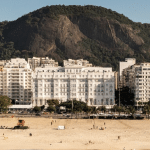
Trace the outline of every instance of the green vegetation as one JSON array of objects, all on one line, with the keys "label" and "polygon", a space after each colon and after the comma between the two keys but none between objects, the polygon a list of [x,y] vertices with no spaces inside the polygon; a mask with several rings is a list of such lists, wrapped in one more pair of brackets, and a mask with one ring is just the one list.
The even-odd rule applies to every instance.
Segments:
[{"label": "green vegetation", "polygon": [[[94,55],[90,56],[83,56],[83,58],[89,61],[93,64],[97,66],[109,67],[113,67],[113,69],[118,69],[119,65],[118,58],[122,59],[123,61],[124,59],[127,55],[126,56],[121,54],[120,55],[121,51],[120,53],[116,51],[112,51],[108,49],[101,46],[98,41],[87,38],[88,39],[83,39],[79,44],[83,47],[88,51]],[[83,53],[84,55],[84,52]]]},{"label": "green vegetation", "polygon": [[106,107],[105,106],[101,106],[97,108],[97,111],[101,111],[105,113],[106,111]]},{"label": "green vegetation", "polygon": [[128,106],[127,111],[128,109],[128,113],[129,111],[132,115],[133,116],[135,112],[135,110],[134,106],[130,106],[132,105]]},{"label": "green vegetation", "polygon": [[5,96],[0,96],[0,111],[6,113],[6,112],[8,109],[8,108],[11,104],[11,99],[9,97]]},{"label": "green vegetation", "polygon": [[51,112],[55,112],[58,105],[59,105],[59,101],[56,99],[50,99],[52,100],[47,100],[47,102],[49,106],[47,108],[47,112],[48,110],[51,114]]},{"label": "green vegetation", "polygon": [[41,111],[41,107],[35,106],[33,109],[33,111],[37,112],[36,113]]},{"label": "green vegetation", "polygon": [[58,106],[59,105],[59,101],[56,99],[50,99],[52,100],[47,100],[48,105],[50,106],[51,105]]},{"label": "green vegetation", "polygon": [[56,108],[54,106],[50,105],[47,107],[47,112],[48,110],[51,114],[51,112],[55,112],[56,110]]},{"label": "green vegetation", "polygon": [[73,112],[83,112],[81,111],[87,112],[89,108],[90,111],[92,111],[92,108],[87,106],[87,104],[83,102],[75,100],[73,100],[73,103],[70,99],[69,101],[64,102],[59,105],[60,106],[65,106],[67,111],[70,112],[72,111],[72,103],[73,105]]},{"label": "green vegetation", "polygon": [[150,103],[148,103],[144,106],[143,113],[148,114],[148,118],[149,120],[150,110]]},{"label": "green vegetation", "polygon": [[14,47],[14,42],[4,42],[4,43],[0,41],[0,60],[8,60],[12,58],[20,57],[21,58],[25,58],[26,60],[30,57],[34,57],[33,56],[32,52],[30,52],[26,50],[20,51],[21,50],[16,50]]},{"label": "green vegetation", "polygon": [[[120,89],[120,105],[126,106],[131,105],[133,106],[134,104],[134,94],[130,92],[130,89],[128,87],[124,87]],[[115,102],[118,106],[119,104],[119,90],[118,90],[116,92],[115,90],[115,95],[116,99],[115,97]]]},{"label": "green vegetation", "polygon": [[[68,17],[74,15],[79,16],[81,15],[87,17],[107,17],[109,19],[113,19],[119,21],[120,23],[129,24],[134,24],[134,22],[129,19],[122,14],[118,14],[118,13],[109,9],[104,8],[99,6],[95,6],[91,5],[83,6],[70,5],[70,6],[61,5],[58,5],[54,6],[47,6],[26,15],[24,15],[24,19],[26,19],[26,22],[30,24],[34,25],[38,23],[42,17],[48,17],[57,20],[59,17],[59,15],[67,15]],[[21,17],[20,19],[22,19]]]},{"label": "green vegetation", "polygon": [[43,111],[45,107],[45,105],[42,105],[41,107],[41,111]]}]

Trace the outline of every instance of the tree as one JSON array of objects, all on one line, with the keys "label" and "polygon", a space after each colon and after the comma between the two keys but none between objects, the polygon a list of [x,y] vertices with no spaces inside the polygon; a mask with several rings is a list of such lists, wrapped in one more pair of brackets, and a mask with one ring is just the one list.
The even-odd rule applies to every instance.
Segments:
[{"label": "tree", "polygon": [[134,107],[130,105],[128,108],[128,110],[132,115],[133,116],[135,112],[135,108]]},{"label": "tree", "polygon": [[144,107],[143,113],[144,112],[146,114],[148,114],[148,118],[149,120],[150,109],[150,105],[148,104],[147,103]]},{"label": "tree", "polygon": [[51,105],[50,104],[48,108],[47,106],[47,112],[48,110],[51,114],[51,112],[55,112],[56,110],[57,109],[53,106]]},{"label": "tree", "polygon": [[71,101],[73,100],[69,100],[69,101],[64,102],[59,105],[60,106],[65,106],[66,108],[66,110],[71,111],[72,109],[72,102],[73,104],[73,112],[83,112],[81,111],[87,112],[88,111],[88,107],[86,103],[84,102],[79,101],[75,100]]},{"label": "tree", "polygon": [[41,107],[41,111],[43,111],[45,107],[45,105],[42,105]]},{"label": "tree", "polygon": [[105,113],[106,111],[106,107],[105,106],[101,106],[96,109]]},{"label": "tree", "polygon": [[92,106],[89,106],[91,110],[91,113],[95,114],[96,112],[97,114],[97,110],[96,107]]},{"label": "tree", "polygon": [[8,108],[11,104],[11,99],[9,97],[5,96],[0,96],[0,109],[2,112],[6,112]]},{"label": "tree", "polygon": [[[123,87],[122,89],[121,87],[120,94],[120,104],[124,106],[132,105],[133,107],[134,103],[134,94],[129,91],[131,90],[127,87]],[[116,99],[114,100],[117,102],[115,102],[118,106],[119,104],[119,90],[118,90],[116,91],[115,92]]]},{"label": "tree", "polygon": [[39,112],[41,111],[41,107],[36,106],[32,109],[34,110],[32,111]]},{"label": "tree", "polygon": [[113,108],[111,108],[113,112],[117,112],[118,106],[116,105],[114,105]]},{"label": "tree", "polygon": [[47,109],[47,111],[52,112],[54,111],[55,112],[58,105],[59,105],[59,101],[56,99],[50,99],[52,100],[47,100],[47,102],[49,106]]},{"label": "tree", "polygon": [[120,106],[120,107],[116,105],[114,105],[112,109],[113,112],[118,112],[120,116],[120,113],[125,111],[124,108],[125,107]]},{"label": "tree", "polygon": [[87,109],[87,111],[86,111],[89,117],[90,120],[90,114],[92,113],[92,109],[93,107],[92,106],[88,106]]},{"label": "tree", "polygon": [[47,100],[47,102],[49,106],[52,105],[58,106],[59,105],[59,101],[56,99],[50,99],[52,100]]}]

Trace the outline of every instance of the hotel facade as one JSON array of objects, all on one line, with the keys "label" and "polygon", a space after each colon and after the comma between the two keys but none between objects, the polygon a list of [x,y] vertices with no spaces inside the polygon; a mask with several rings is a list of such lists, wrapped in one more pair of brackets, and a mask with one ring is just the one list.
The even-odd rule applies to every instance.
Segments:
[{"label": "hotel facade", "polygon": [[90,106],[96,106],[96,107],[105,105],[107,108],[111,108],[115,103],[115,82],[114,73],[111,67],[94,67],[87,61],[82,59],[76,60],[69,59],[62,62],[64,63],[63,67],[58,66],[58,62],[48,58],[49,57],[43,58],[35,57],[28,59],[28,63],[23,59],[20,58],[12,59],[7,63],[3,67],[3,71],[2,69],[0,73],[1,79],[1,95],[6,95],[20,104],[28,104],[33,106],[31,107],[38,106],[47,105],[47,100],[54,99],[58,99],[60,103],[69,100],[77,99],[75,100],[86,102]]}]

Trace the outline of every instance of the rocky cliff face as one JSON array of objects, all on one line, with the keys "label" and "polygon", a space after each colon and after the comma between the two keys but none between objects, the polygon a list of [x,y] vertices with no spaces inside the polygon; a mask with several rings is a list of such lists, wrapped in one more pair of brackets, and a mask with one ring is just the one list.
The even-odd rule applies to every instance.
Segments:
[{"label": "rocky cliff face", "polygon": [[[129,57],[136,57],[135,54],[145,43],[141,36],[139,36],[140,30],[138,32],[129,24],[123,24],[118,21],[114,19],[108,19],[107,17],[93,16],[83,16],[82,14],[76,15],[69,15],[59,14],[56,18],[46,17],[46,16],[30,20],[25,16],[15,21],[7,23],[3,30],[3,41],[8,42],[14,42],[15,49],[31,51],[34,56],[47,56],[51,57],[60,62],[64,59],[72,58],[73,59],[78,59],[80,58],[87,59],[96,65],[100,65],[105,66],[106,63],[113,65],[117,68],[117,64],[110,63],[115,59],[119,60],[120,58]],[[120,55],[125,55],[121,57]]]}]

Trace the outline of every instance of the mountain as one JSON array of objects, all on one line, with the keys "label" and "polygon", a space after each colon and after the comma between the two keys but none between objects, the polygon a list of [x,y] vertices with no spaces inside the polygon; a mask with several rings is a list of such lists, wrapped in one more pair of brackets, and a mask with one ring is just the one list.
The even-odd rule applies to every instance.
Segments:
[{"label": "mountain", "polygon": [[127,57],[132,57],[136,58],[138,63],[146,61],[150,61],[150,25],[146,24],[136,23],[126,17],[122,14],[118,14],[117,12],[102,7],[87,5],[89,6],[70,6],[58,5],[56,6],[47,6],[25,15],[18,19],[14,21],[9,22],[5,21],[0,23],[0,59],[9,59],[12,57],[22,57],[26,58],[34,56],[47,56],[51,57],[57,61],[62,65],[62,60],[70,58],[74,59],[78,59],[82,58],[88,60],[95,65],[102,66],[112,66],[114,70],[117,70],[119,64],[118,62],[123,60]]}]

